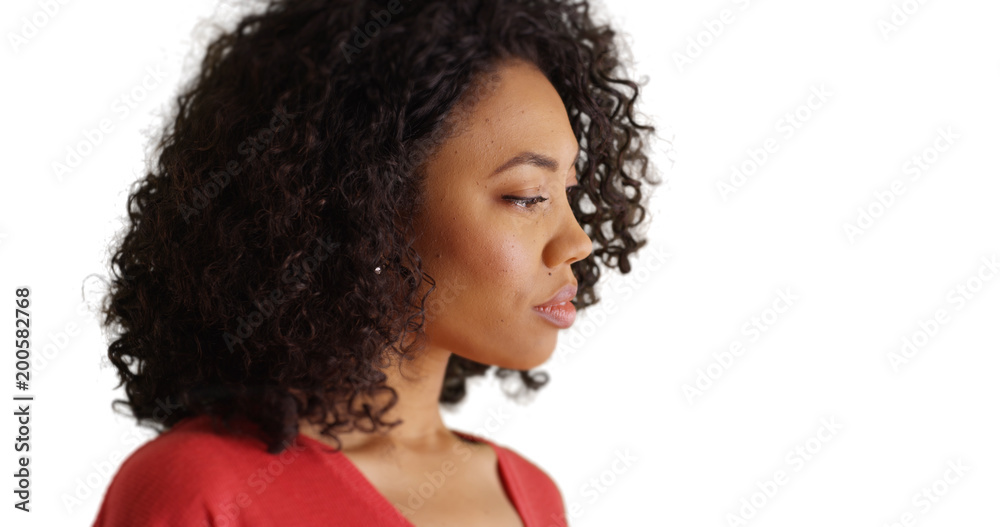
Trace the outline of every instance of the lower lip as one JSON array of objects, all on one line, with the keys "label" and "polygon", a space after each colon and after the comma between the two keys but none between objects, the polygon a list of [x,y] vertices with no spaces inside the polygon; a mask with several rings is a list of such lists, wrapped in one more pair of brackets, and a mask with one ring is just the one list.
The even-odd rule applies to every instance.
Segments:
[{"label": "lower lip", "polygon": [[570,300],[562,304],[545,307],[539,307],[537,306],[533,308],[537,313],[550,322],[558,327],[565,329],[570,327],[574,322],[576,315],[576,310]]}]

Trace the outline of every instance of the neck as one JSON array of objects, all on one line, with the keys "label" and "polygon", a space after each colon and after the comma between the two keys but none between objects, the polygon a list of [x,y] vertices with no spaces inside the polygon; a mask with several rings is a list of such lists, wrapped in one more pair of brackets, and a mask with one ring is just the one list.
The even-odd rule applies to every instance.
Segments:
[{"label": "neck", "polygon": [[[400,447],[409,450],[436,450],[449,447],[458,439],[444,424],[440,410],[439,399],[447,365],[452,352],[439,347],[426,346],[411,360],[394,362],[382,371],[387,375],[386,386],[394,389],[398,397],[394,406],[381,417],[384,422],[402,421],[399,425],[373,433],[356,430],[337,434],[344,450],[364,449],[375,446],[396,448]],[[335,444],[333,440],[319,434],[323,426],[300,419],[300,430],[303,434],[326,443]],[[377,401],[365,395],[356,404],[368,402],[383,407],[388,397],[379,397]]]}]

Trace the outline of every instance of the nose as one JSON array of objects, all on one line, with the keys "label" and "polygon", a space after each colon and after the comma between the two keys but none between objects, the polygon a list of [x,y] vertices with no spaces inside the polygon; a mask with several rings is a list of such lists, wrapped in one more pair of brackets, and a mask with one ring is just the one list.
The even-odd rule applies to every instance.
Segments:
[{"label": "nose", "polygon": [[560,199],[558,226],[553,237],[546,246],[543,256],[544,263],[550,268],[554,268],[564,264],[568,265],[588,257],[593,252],[593,242],[577,220],[567,198]]}]

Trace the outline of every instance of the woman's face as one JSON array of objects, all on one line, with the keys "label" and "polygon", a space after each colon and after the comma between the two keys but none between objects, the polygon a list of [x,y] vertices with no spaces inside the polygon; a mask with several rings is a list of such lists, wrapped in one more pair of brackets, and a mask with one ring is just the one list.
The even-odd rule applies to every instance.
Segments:
[{"label": "woman's face", "polygon": [[511,61],[501,67],[495,89],[485,89],[464,115],[456,114],[458,133],[442,143],[426,163],[425,207],[413,221],[419,236],[416,247],[426,270],[438,285],[427,301],[426,333],[428,346],[442,348],[468,359],[501,367],[526,370],[544,363],[554,350],[559,327],[533,308],[547,302],[565,286],[577,284],[569,265],[590,255],[593,243],[575,219],[566,195],[566,187],[576,184],[575,161],[579,149],[562,101],[546,77],[531,62]]}]

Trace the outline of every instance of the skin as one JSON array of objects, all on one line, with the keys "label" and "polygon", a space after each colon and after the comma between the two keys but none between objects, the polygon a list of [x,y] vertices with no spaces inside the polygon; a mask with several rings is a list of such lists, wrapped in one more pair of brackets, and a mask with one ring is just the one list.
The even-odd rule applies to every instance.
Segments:
[{"label": "skin", "polygon": [[[523,370],[535,368],[552,356],[559,329],[531,309],[549,300],[566,283],[576,283],[569,265],[590,255],[593,244],[572,214],[565,188],[576,184],[575,161],[579,148],[562,101],[545,75],[529,62],[514,59],[501,63],[498,82],[482,93],[467,110],[451,117],[459,122],[458,130],[427,159],[425,207],[412,223],[418,235],[416,249],[438,286],[427,301],[426,345],[413,360],[384,369],[399,398],[384,420],[403,419],[403,424],[381,433],[352,432],[340,434],[344,453],[388,500],[416,525],[522,525],[506,495],[498,476],[496,455],[487,444],[465,442],[445,426],[438,401],[448,359],[452,353],[482,363]],[[427,501],[414,509],[406,504],[411,491],[427,480],[424,472],[439,471],[449,461],[457,469]],[[521,163],[493,176],[496,169],[523,152],[534,152],[555,161],[550,168]],[[319,434],[320,427],[302,419],[299,431],[317,440],[334,444]],[[504,198],[544,197],[549,199],[533,205]]]}]

